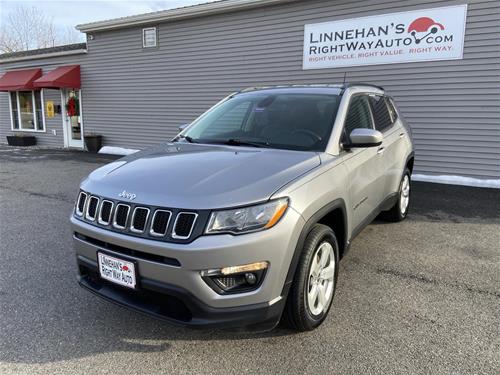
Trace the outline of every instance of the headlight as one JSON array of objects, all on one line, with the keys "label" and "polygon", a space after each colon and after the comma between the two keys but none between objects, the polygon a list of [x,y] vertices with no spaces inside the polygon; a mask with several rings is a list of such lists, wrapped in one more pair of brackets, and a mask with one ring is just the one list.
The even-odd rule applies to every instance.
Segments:
[{"label": "headlight", "polygon": [[270,228],[278,222],[284,214],[288,206],[288,198],[281,198],[262,204],[253,206],[249,206],[235,209],[218,211],[212,213],[205,233],[209,234],[218,233],[234,233],[234,234],[253,231]]}]

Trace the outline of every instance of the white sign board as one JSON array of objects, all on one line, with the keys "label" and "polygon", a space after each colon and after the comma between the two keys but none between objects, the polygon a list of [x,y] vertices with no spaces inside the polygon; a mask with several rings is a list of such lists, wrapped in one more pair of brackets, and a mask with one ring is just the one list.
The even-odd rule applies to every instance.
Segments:
[{"label": "white sign board", "polygon": [[462,59],[466,19],[467,5],[454,6],[396,13],[305,25],[304,34],[303,69],[316,69],[379,64],[439,60]]}]

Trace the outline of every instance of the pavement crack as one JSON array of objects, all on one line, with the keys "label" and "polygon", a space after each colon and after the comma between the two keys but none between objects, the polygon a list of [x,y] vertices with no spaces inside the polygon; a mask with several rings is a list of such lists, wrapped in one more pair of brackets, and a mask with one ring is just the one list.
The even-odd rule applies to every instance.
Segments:
[{"label": "pavement crack", "polygon": [[473,287],[469,285],[460,283],[452,283],[444,281],[440,281],[426,277],[427,276],[416,274],[406,273],[391,269],[383,268],[375,268],[376,273],[390,275],[405,279],[413,280],[419,282],[428,284],[439,285],[443,285],[457,288],[471,292],[495,297],[500,298],[500,292],[498,292],[477,288]]},{"label": "pavement crack", "polygon": [[51,199],[56,200],[60,202],[61,201],[69,203],[74,203],[74,200],[70,199],[67,198],[59,194],[48,194],[36,192],[28,191],[29,190],[19,189],[20,188],[15,189],[2,185],[0,185],[0,189],[3,189],[8,190],[14,192],[26,194],[30,196]]},{"label": "pavement crack", "polygon": [[356,258],[352,258],[351,261],[355,264],[360,265],[373,271],[378,274],[396,277],[402,279],[404,279],[426,284],[430,284],[438,286],[443,286],[450,287],[482,295],[500,298],[500,291],[493,291],[474,287],[463,283],[453,282],[449,282],[447,281],[434,279],[421,274],[416,274],[404,272],[389,268],[381,267],[377,267],[367,263],[363,262]]},{"label": "pavement crack", "polygon": [[429,278],[423,275],[413,274],[404,273],[400,271],[392,269],[384,268],[375,268],[375,272],[379,274],[383,274],[395,276],[399,278],[415,280],[416,281],[429,284],[439,284],[436,280]]}]

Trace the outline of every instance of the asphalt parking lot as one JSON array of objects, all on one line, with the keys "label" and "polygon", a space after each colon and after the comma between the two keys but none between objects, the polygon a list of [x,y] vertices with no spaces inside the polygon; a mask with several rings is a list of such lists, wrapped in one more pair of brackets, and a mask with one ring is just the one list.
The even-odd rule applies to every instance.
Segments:
[{"label": "asphalt parking lot", "polygon": [[223,374],[259,373],[264,374],[376,374],[424,373],[429,374],[493,374],[500,370],[500,190],[472,188],[413,182],[411,210],[407,221],[395,225],[375,221],[354,240],[351,250],[342,262],[334,305],[326,322],[317,331],[297,334],[280,327],[271,332],[262,334],[242,334],[211,330],[201,331],[176,327],[104,302],[78,287],[75,276],[75,263],[68,220],[80,181],[88,172],[115,158],[58,150],[38,150],[16,149],[0,146],[0,374],[73,374],[87,373],[179,374],[190,373]]}]

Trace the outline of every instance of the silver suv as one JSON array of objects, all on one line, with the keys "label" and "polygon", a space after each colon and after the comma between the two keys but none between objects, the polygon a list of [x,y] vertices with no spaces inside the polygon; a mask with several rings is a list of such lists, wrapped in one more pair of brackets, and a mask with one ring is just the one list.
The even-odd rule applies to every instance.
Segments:
[{"label": "silver suv", "polygon": [[296,330],[311,330],[323,323],[331,306],[338,277],[339,263],[354,237],[379,214],[390,221],[401,221],[407,216],[410,193],[410,179],[414,161],[411,135],[393,101],[380,87],[366,84],[343,84],[255,88],[243,90],[227,97],[183,129],[172,141],[113,162],[94,171],[82,183],[71,220],[79,270],[78,279],[81,286],[108,300],[169,321],[186,325],[266,330],[272,328],[282,319]]}]

